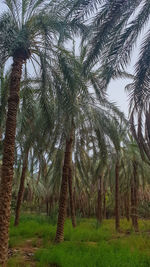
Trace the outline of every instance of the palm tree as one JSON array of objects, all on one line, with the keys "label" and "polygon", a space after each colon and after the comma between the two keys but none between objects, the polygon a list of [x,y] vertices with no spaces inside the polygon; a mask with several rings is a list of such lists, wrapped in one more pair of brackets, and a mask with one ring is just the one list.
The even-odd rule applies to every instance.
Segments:
[{"label": "palm tree", "polygon": [[[42,52],[46,50],[50,53],[54,52],[54,37],[57,35],[62,40],[66,33],[69,38],[70,28],[64,18],[66,5],[63,7],[54,1],[46,2],[48,1],[39,1],[37,0],[32,2],[25,0],[22,1],[18,0],[17,2],[11,1],[5,1],[7,11],[2,13],[0,20],[0,58],[1,66],[12,56],[13,61],[10,78],[9,94],[5,136],[3,152],[2,175],[0,190],[0,264],[5,264],[7,259],[8,241],[8,233],[10,214],[10,208],[12,184],[13,173],[14,155],[17,109],[18,111],[19,99],[20,83],[22,75],[22,69],[25,62],[29,59],[32,61],[38,62],[38,57],[41,57]],[[69,24],[76,30],[75,24]]]},{"label": "palm tree", "polygon": [[[107,131],[107,135],[111,137],[116,132],[113,126],[113,132],[109,132],[112,126],[113,122],[113,114],[116,113],[119,117],[124,115],[118,111],[116,107],[110,104],[105,97],[104,92],[99,91],[99,83],[100,79],[99,70],[93,70],[93,65],[86,77],[82,76],[83,68],[83,61],[86,54],[86,49],[82,48],[80,56],[76,58],[74,54],[70,54],[63,49],[59,57],[59,66],[57,66],[56,79],[54,79],[60,83],[56,85],[59,93],[62,85],[61,95],[61,99],[58,97],[59,103],[61,126],[64,121],[63,129],[66,137],[64,164],[62,176],[62,181],[60,195],[59,209],[57,229],[55,241],[60,243],[64,237],[64,228],[65,216],[67,201],[67,187],[69,171],[69,168],[71,168],[72,158],[73,143],[76,142],[77,135],[79,135],[87,129],[95,131],[99,136],[99,144],[102,149],[100,152],[103,158],[104,147],[102,147],[101,142],[104,138],[104,130]],[[93,89],[93,97],[89,92],[89,83]],[[94,95],[94,91],[97,98],[97,105]],[[111,108],[112,114],[109,111]],[[108,111],[104,110],[108,108]],[[77,134],[78,130],[80,132]],[[112,122],[109,121],[112,119]]]}]

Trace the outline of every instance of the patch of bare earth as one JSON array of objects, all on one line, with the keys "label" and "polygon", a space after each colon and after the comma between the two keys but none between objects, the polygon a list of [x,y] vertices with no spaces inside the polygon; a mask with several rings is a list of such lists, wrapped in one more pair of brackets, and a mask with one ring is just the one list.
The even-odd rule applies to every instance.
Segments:
[{"label": "patch of bare earth", "polygon": [[26,240],[25,243],[20,246],[21,247],[10,248],[8,252],[8,258],[14,257],[18,257],[22,260],[21,261],[20,265],[16,265],[19,266],[32,266],[30,267],[36,266],[36,262],[34,260],[34,255],[36,251],[41,245],[41,241],[40,239],[35,241],[34,239],[29,239],[31,240]]}]

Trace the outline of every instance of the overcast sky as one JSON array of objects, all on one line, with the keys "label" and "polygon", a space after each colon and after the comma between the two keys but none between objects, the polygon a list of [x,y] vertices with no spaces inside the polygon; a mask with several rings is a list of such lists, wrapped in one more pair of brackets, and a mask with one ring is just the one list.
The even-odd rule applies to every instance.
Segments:
[{"label": "overcast sky", "polygon": [[[131,80],[125,79],[117,79],[119,80],[112,81],[109,86],[108,91],[109,99],[117,104],[117,105],[121,110],[122,111],[128,116],[128,112],[129,100],[128,96],[124,89],[126,85],[130,82],[131,82]],[[138,55],[139,49],[138,49],[140,42],[140,40],[139,40],[137,45],[135,48],[131,61],[131,63],[127,70],[128,70],[128,72],[133,74],[134,72],[134,68],[133,68],[136,61],[138,57]],[[0,0],[0,14],[4,9],[4,5],[2,0]]]}]

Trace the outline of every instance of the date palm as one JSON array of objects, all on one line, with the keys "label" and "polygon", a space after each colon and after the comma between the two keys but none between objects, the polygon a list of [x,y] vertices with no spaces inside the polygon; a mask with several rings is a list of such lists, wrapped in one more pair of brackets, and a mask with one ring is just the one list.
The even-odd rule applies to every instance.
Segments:
[{"label": "date palm", "polygon": [[[0,264],[4,266],[7,260],[8,240],[8,233],[10,214],[10,207],[12,186],[14,155],[17,109],[18,111],[19,99],[20,83],[22,75],[22,69],[26,61],[30,59],[31,62],[39,62],[38,57],[41,57],[42,52],[46,50],[50,53],[54,52],[54,43],[56,44],[58,38],[63,38],[65,34],[69,37],[70,29],[65,19],[64,21],[64,15],[67,10],[66,6],[61,5],[55,1],[51,1],[49,2],[40,0],[32,1],[25,0],[21,1],[19,0],[15,1],[9,0],[5,0],[6,12],[3,12],[0,18],[0,62],[1,66],[6,63],[10,57],[13,61],[10,78],[8,108],[6,123],[6,127],[3,151],[2,176],[0,190]],[[76,30],[74,24],[70,25]]]},{"label": "date palm", "polygon": [[[55,73],[57,80],[55,78],[58,97],[58,103],[60,120],[60,124],[65,141],[64,145],[65,147],[64,163],[62,175],[62,181],[60,193],[59,211],[56,236],[55,241],[59,242],[63,241],[64,235],[64,228],[65,216],[67,201],[67,190],[69,171],[72,161],[72,155],[74,148],[78,142],[78,137],[85,135],[85,139],[89,131],[95,131],[95,137],[98,137],[101,155],[104,159],[106,146],[104,145],[105,133],[107,133],[108,138],[116,140],[114,142],[117,147],[118,141],[115,128],[113,125],[114,120],[113,116],[119,116],[123,118],[123,114],[111,103],[105,98],[105,93],[99,90],[100,78],[99,69],[95,70],[92,66],[86,77],[82,75],[84,58],[86,54],[86,49],[82,48],[80,56],[78,57],[62,49],[59,58],[59,66],[56,68],[57,72]],[[89,93],[89,88],[93,88],[93,93]]]}]

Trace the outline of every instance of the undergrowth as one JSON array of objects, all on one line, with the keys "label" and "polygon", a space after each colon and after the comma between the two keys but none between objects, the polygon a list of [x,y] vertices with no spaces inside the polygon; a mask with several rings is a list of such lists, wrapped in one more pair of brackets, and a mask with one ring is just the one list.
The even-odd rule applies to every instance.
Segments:
[{"label": "undergrowth", "polygon": [[[33,247],[37,245],[39,239],[41,240],[40,245],[35,253],[34,258],[36,263],[35,266],[44,266],[73,267],[150,267],[150,243],[148,230],[150,229],[150,220],[140,221],[140,233],[134,233],[130,223],[125,220],[121,220],[121,227],[122,231],[120,233],[116,233],[114,226],[114,220],[106,220],[100,225],[98,225],[95,219],[84,219],[78,220],[78,225],[74,230],[69,219],[66,221],[65,230],[64,243],[57,245],[53,244],[56,230],[56,226],[50,217],[31,215],[22,216],[18,227],[13,227],[13,218],[11,222],[10,237],[10,246],[11,248],[23,246],[24,242],[29,239],[33,240]],[[18,265],[13,265],[13,259],[8,260],[12,262],[12,264],[8,266],[21,266],[19,257]]]}]

